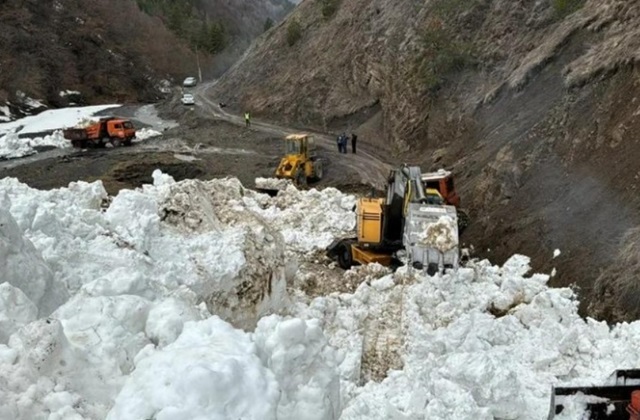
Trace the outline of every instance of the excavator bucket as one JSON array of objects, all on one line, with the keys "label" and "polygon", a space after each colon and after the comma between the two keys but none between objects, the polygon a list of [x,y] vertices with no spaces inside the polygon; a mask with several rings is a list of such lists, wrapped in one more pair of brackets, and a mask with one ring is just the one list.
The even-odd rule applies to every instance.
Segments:
[{"label": "excavator bucket", "polygon": [[640,420],[640,414],[635,415],[634,413],[640,413],[640,369],[632,369],[630,370],[617,370],[611,376],[608,385],[598,386],[572,387],[554,387],[552,391],[550,412],[548,418],[549,420],[562,418],[566,411],[583,410],[582,416],[575,418],[594,420],[604,419],[611,420]]}]

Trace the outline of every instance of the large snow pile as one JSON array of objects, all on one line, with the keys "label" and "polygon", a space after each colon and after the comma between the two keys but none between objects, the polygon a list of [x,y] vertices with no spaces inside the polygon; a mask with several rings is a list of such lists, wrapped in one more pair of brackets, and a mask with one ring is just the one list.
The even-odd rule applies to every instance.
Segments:
[{"label": "large snow pile", "polygon": [[541,419],[547,415],[551,385],[601,383],[614,369],[634,367],[640,363],[640,323],[610,326],[577,316],[577,303],[571,290],[547,288],[548,275],[529,275],[528,258],[516,255],[500,268],[483,261],[441,276],[430,277],[402,269],[393,274],[372,264],[343,273],[343,281],[363,281],[353,294],[331,294],[313,299],[290,287],[314,269],[307,263],[290,271],[290,262],[321,250],[335,237],[353,234],[355,198],[333,189],[301,191],[289,186],[275,198],[246,189],[235,179],[178,182],[156,170],[153,184],[108,197],[101,183],[73,183],[59,190],[36,191],[10,178],[0,182],[0,419],[141,419],[145,418],[366,419]]},{"label": "large snow pile", "polygon": [[[304,322],[278,318],[264,319],[253,334],[243,333],[221,320],[214,321],[213,313],[240,327],[251,328],[266,314],[284,311],[289,305],[285,290],[284,255],[287,248],[279,231],[278,213],[286,213],[286,206],[272,210],[273,221],[259,215],[277,205],[266,196],[244,189],[237,179],[174,182],[171,177],[155,171],[154,184],[135,191],[124,190],[110,200],[100,182],[89,184],[80,181],[60,190],[36,191],[12,178],[0,180],[2,204],[0,242],[0,418],[23,419],[56,418],[105,418],[110,411],[112,418],[123,418],[131,405],[138,407],[130,416],[142,411],[164,415],[208,413],[215,406],[221,418],[238,413],[253,414],[255,418],[286,418],[312,406],[319,413],[336,413],[340,408],[335,356],[315,321]],[[312,228],[321,234],[323,228],[335,231],[333,212],[345,213],[333,197],[340,193],[330,190],[306,201],[308,214],[320,223]],[[145,386],[149,377],[157,378],[159,386]],[[318,200],[335,204],[315,209]],[[295,367],[285,362],[291,358],[298,358]],[[322,236],[314,242],[319,248],[324,243]],[[299,226],[301,233],[312,226]]]},{"label": "large snow pile", "polygon": [[36,148],[40,147],[71,148],[71,142],[63,137],[62,131],[55,131],[53,134],[42,137],[26,138],[19,138],[16,133],[10,132],[0,137],[0,159],[10,159],[22,157],[36,153]]}]

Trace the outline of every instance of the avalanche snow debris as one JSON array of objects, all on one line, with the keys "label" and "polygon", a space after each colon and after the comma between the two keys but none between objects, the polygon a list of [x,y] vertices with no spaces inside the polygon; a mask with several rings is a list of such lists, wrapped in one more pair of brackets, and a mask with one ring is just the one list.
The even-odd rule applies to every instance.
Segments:
[{"label": "avalanche snow debris", "polygon": [[[156,170],[153,185],[119,193],[104,210],[108,197],[101,183],[73,183],[58,190],[38,191],[7,177],[0,184],[0,419],[256,418],[379,419],[395,418],[538,419],[547,416],[551,385],[602,384],[614,369],[636,367],[640,362],[640,323],[611,325],[578,317],[578,303],[571,289],[550,289],[547,275],[530,274],[529,259],[516,254],[500,268],[484,260],[435,277],[402,268],[393,273],[375,264],[340,273],[322,266],[323,296],[311,299],[298,289],[287,295],[285,279],[306,277],[319,264],[317,254],[334,238],[353,234],[355,198],[333,189],[299,191],[290,185],[273,198],[244,188],[236,179],[178,182]],[[339,282],[352,284],[353,293],[331,293]],[[577,419],[582,408],[578,400],[573,408]]]},{"label": "avalanche snow debris", "polygon": [[70,148],[72,143],[63,137],[62,131],[55,131],[53,134],[42,137],[26,138],[19,138],[18,133],[10,132],[0,137],[0,159],[10,159],[22,157],[36,153],[35,147],[43,147]]}]

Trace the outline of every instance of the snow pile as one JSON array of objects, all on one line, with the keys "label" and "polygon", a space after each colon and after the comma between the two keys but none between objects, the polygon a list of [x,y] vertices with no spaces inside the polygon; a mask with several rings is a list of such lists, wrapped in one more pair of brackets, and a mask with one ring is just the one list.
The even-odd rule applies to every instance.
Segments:
[{"label": "snow pile", "polygon": [[303,191],[296,189],[293,185],[289,185],[275,197],[269,197],[265,195],[255,196],[250,200],[244,200],[247,207],[267,220],[281,232],[289,249],[301,253],[306,253],[325,249],[333,240],[337,236],[351,235],[356,225],[355,215],[353,211],[356,201],[355,196],[343,194],[339,190],[332,188],[327,188],[321,191],[314,189]]},{"label": "snow pile", "polygon": [[0,122],[3,122],[10,121],[12,116],[11,113],[11,112],[8,106],[0,106]]},{"label": "snow pile", "polygon": [[[24,295],[33,304],[37,314],[41,316],[47,316],[68,298],[66,290],[59,280],[55,278],[52,272],[30,240],[24,237],[18,225],[6,208],[12,205],[6,197],[0,201],[3,205],[0,209],[0,260],[2,264],[2,277],[0,277],[0,283],[7,283],[21,290]],[[13,294],[16,298],[15,302],[8,301],[4,308],[4,317],[10,317],[12,312],[12,304],[15,303],[17,308],[29,306],[22,302],[18,302],[24,297],[12,290],[5,288],[3,294],[5,298]]]},{"label": "snow pile", "polygon": [[136,130],[136,139],[140,140],[141,141],[154,137],[161,136],[162,134],[161,132],[153,129],[145,128],[140,129]]},{"label": "snow pile", "polygon": [[0,159],[4,158],[9,159],[22,157],[36,153],[36,148],[41,147],[45,147],[66,148],[71,147],[71,142],[65,139],[61,131],[55,131],[53,134],[42,137],[28,138],[19,138],[17,134],[12,132],[8,133],[0,138]]},{"label": "snow pile", "polygon": [[422,230],[418,233],[417,238],[419,243],[442,252],[446,252],[458,246],[458,238],[456,222],[450,216],[441,216],[436,223],[423,223]]},{"label": "snow pile", "polygon": [[[101,183],[71,183],[68,188],[38,192],[11,178],[0,180],[2,203],[0,264],[4,268],[0,296],[0,384],[0,418],[27,419],[37,418],[102,419],[111,411],[110,418],[138,418],[137,413],[196,418],[199,413],[218,413],[221,419],[231,415],[252,415],[256,418],[295,418],[310,408],[321,418],[338,415],[340,404],[336,367],[339,361],[315,321],[306,322],[276,317],[263,319],[253,335],[236,330],[210,313],[226,316],[233,324],[248,327],[266,313],[282,310],[288,304],[284,287],[284,242],[277,223],[262,218],[261,213],[277,214],[305,199],[308,192],[278,203],[282,208],[269,212],[276,204],[266,196],[244,189],[236,179],[177,182],[156,170],[153,185],[134,191],[122,191],[110,201]],[[327,228],[334,215],[328,213],[320,225]],[[308,200],[327,200],[333,194]],[[333,211],[344,211],[334,205]]]},{"label": "snow pile", "polygon": [[[640,361],[640,323],[620,324],[610,329],[606,324],[579,318],[573,292],[568,289],[548,289],[546,275],[526,276],[529,260],[522,256],[514,256],[502,267],[495,267],[484,261],[442,276],[427,277],[407,274],[404,269],[369,284],[363,283],[354,294],[317,298],[308,307],[298,307],[298,316],[325,320],[322,326],[331,344],[348,353],[340,367],[345,408],[342,419],[385,418],[418,418],[439,419],[462,418],[487,419],[499,418],[540,419],[548,415],[551,385],[601,384],[616,369],[636,367]],[[381,366],[386,369],[386,377],[380,382],[369,382],[360,388],[353,386],[362,377],[375,372]]]},{"label": "snow pile", "polygon": [[[290,262],[321,250],[331,239],[353,233],[355,198],[333,189],[301,191],[289,186],[274,198],[246,189],[235,179],[178,182],[156,170],[153,184],[108,197],[101,183],[71,183],[67,189],[36,191],[12,179],[0,180],[0,378],[0,419],[256,418],[265,419],[453,419],[541,419],[548,414],[551,385],[602,384],[613,370],[635,367],[640,363],[640,322],[612,326],[579,317],[572,290],[547,288],[548,275],[529,275],[529,258],[516,255],[499,268],[483,260],[433,278],[403,267],[392,274],[376,265],[358,267],[340,276],[326,266],[318,271],[332,277],[328,284],[361,282],[352,294],[332,293],[310,300],[298,289],[288,297],[285,287],[288,279],[307,275]],[[443,244],[439,230],[432,235],[435,244]],[[304,262],[304,270],[313,270],[313,258]]]},{"label": "snow pile", "polygon": [[246,333],[235,329],[215,316],[198,323],[187,323],[184,330],[177,340],[161,350],[147,348],[138,355],[135,370],[125,384],[107,418],[115,420],[134,420],[151,418],[164,419],[235,419],[239,418],[260,419],[274,419],[278,398],[278,387],[272,373],[265,368],[255,353],[255,347]]},{"label": "snow pile", "polygon": [[81,121],[92,116],[96,113],[104,110],[120,106],[121,105],[96,105],[98,106],[77,107],[48,110],[38,114],[10,122],[0,124],[0,135],[13,131],[19,134],[27,134],[48,132],[69,127],[75,126]]},{"label": "snow pile", "polygon": [[66,90],[64,91],[60,91],[59,94],[60,97],[64,97],[72,95],[81,95],[81,92],[73,90]]},{"label": "snow pile", "polygon": [[283,319],[274,315],[260,320],[254,335],[254,339],[262,362],[274,373],[280,388],[280,396],[277,412],[278,420],[317,419],[337,419],[340,412],[340,387],[337,366],[339,361],[334,349],[329,346],[317,320],[305,321],[298,319]]},{"label": "snow pile", "polygon": [[288,187],[293,185],[292,181],[288,179],[268,178],[259,177],[255,179],[255,186],[257,189],[278,191],[287,189]]},{"label": "snow pile", "polygon": [[28,141],[19,138],[14,132],[10,132],[0,137],[0,159],[11,159],[26,156],[37,152],[29,146]]}]

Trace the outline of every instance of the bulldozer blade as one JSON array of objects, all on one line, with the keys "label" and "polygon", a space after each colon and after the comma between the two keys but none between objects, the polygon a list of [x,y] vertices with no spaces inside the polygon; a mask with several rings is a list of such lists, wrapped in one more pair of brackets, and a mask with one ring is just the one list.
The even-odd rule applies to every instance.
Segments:
[{"label": "bulldozer blade", "polygon": [[612,385],[575,387],[554,387],[552,391],[551,404],[548,420],[552,420],[557,415],[562,413],[569,399],[575,399],[585,406],[585,410],[589,415],[583,419],[596,420],[602,419],[613,420],[629,420],[627,409],[632,397],[632,392],[640,390],[640,370],[636,369],[630,370],[616,370],[612,376]]}]

